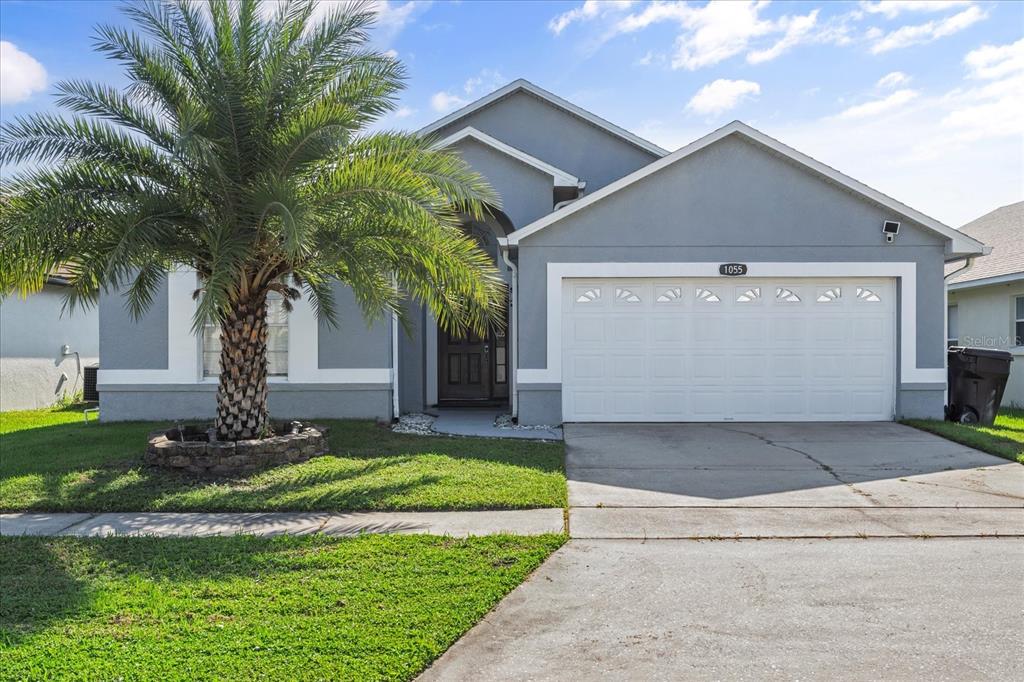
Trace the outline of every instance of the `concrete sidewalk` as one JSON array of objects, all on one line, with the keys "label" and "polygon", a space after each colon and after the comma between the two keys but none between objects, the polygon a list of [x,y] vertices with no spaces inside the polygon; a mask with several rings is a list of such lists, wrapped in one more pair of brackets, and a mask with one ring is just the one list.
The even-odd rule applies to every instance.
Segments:
[{"label": "concrete sidewalk", "polygon": [[270,535],[319,533],[335,536],[353,536],[363,534],[386,533],[444,535],[460,537],[507,533],[519,535],[532,535],[564,532],[564,514],[561,508],[526,510],[447,512],[362,512],[340,513],[304,512],[255,513],[18,513],[0,514],[0,536],[70,536],[83,537],[118,535],[174,537],[218,536],[239,534]]}]

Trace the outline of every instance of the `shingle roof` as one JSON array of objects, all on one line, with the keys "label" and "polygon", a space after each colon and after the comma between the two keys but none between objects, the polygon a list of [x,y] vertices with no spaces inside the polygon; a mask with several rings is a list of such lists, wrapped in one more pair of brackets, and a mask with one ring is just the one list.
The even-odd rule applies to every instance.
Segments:
[{"label": "shingle roof", "polygon": [[[1024,201],[1004,206],[982,216],[960,228],[962,232],[993,248],[991,254],[977,258],[972,266],[948,280],[950,284],[962,283],[1008,275],[1024,273]],[[947,266],[947,273],[963,266],[959,262]]]}]

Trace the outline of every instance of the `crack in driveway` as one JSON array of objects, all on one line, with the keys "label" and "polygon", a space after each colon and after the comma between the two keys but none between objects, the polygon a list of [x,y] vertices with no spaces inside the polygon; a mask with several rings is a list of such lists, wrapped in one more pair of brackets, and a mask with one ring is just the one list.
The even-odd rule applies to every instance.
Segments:
[{"label": "crack in driveway", "polygon": [[841,484],[847,487],[856,494],[864,498],[875,506],[884,506],[869,493],[860,489],[851,482],[845,480],[830,466],[819,460],[809,453],[794,447],[778,443],[758,433],[724,426],[716,426],[722,430],[751,436],[772,447],[790,451],[802,455]]}]

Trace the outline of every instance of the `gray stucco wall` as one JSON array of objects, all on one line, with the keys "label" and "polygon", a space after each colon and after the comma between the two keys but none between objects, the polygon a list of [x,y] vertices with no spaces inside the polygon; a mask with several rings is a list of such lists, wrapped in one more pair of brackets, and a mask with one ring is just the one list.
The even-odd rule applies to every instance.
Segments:
[{"label": "gray stucco wall", "polygon": [[[65,287],[49,285],[22,300],[17,294],[0,299],[0,411],[42,408],[53,404],[65,395],[73,395],[83,389],[83,367],[98,361],[98,314],[96,308],[78,309],[73,312],[63,310]],[[62,355],[62,346],[66,344],[80,357]]]},{"label": "gray stucco wall", "polygon": [[101,366],[105,369],[166,369],[168,361],[168,289],[166,278],[154,294],[151,306],[139,320],[134,320],[127,309],[122,291],[103,292],[99,301],[99,349]]},{"label": "gray stucco wall", "polygon": [[1016,298],[1024,295],[1024,281],[1018,281],[950,291],[948,298],[949,305],[956,305],[958,312],[958,341],[959,345],[1009,350],[1015,358],[1010,367],[1010,374],[1003,398],[1003,404],[1024,407],[1024,346],[1014,346],[1016,310],[1015,305]]},{"label": "gray stucco wall", "polygon": [[473,113],[436,132],[439,137],[449,136],[467,126],[471,126],[531,155],[574,175],[587,182],[587,192],[591,192],[655,160],[656,156],[572,114],[524,92],[520,91]]},{"label": "gray stucco wall", "polygon": [[392,360],[391,331],[391,317],[387,316],[368,326],[351,290],[348,286],[336,282],[333,286],[337,311],[337,326],[332,327],[325,321],[319,321],[318,340],[318,367],[323,369],[334,368],[373,368],[390,367]]},{"label": "gray stucco wall", "polygon": [[[917,351],[919,368],[942,368],[944,361],[944,333],[943,238],[877,205],[832,184],[750,142],[732,136],[588,207],[521,241],[519,249],[519,368],[546,367],[546,271],[549,262],[797,262],[868,261],[913,262],[917,264]],[[554,423],[561,420],[557,385],[520,394],[520,420],[525,423]],[[942,386],[898,396],[898,411],[902,404],[916,412],[942,417]],[[880,232],[882,221],[896,217],[904,222],[895,244],[886,244]]]},{"label": "gray stucco wall", "polygon": [[553,205],[553,180],[551,176],[472,139],[463,139],[454,148],[473,169],[482,174],[499,193],[501,197],[503,210],[517,229],[551,212]]}]

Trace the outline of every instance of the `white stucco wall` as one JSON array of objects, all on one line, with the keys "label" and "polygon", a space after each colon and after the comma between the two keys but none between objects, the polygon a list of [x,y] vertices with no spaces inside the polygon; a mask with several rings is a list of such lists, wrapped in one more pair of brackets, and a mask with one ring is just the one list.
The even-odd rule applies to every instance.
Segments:
[{"label": "white stucco wall", "polygon": [[1002,404],[1024,407],[1024,347],[1013,347],[1015,296],[1024,296],[1024,280],[948,292],[949,305],[957,305],[958,325],[958,345],[1010,350],[1015,355]]},{"label": "white stucco wall", "polygon": [[[25,300],[15,295],[0,300],[0,411],[41,408],[53,404],[64,394],[74,394],[82,390],[82,368],[98,361],[98,314],[95,308],[87,311],[77,310],[74,314],[62,313],[63,287],[48,285]],[[65,343],[80,354],[80,364],[74,355],[62,358],[62,347]]]}]

